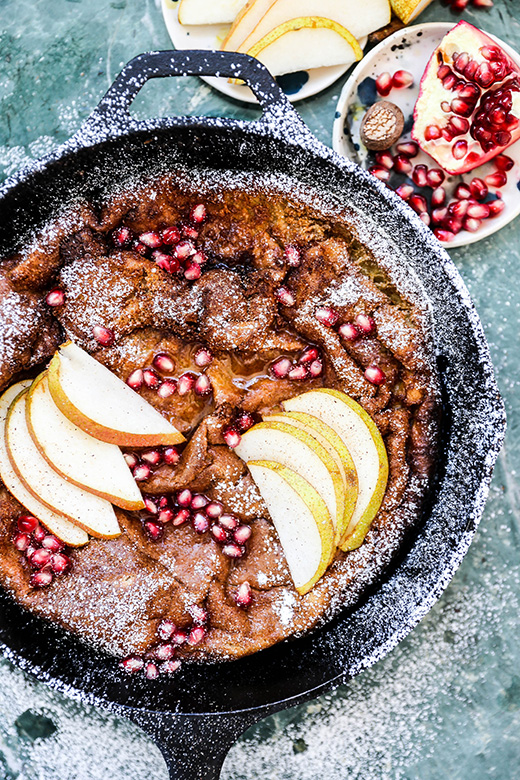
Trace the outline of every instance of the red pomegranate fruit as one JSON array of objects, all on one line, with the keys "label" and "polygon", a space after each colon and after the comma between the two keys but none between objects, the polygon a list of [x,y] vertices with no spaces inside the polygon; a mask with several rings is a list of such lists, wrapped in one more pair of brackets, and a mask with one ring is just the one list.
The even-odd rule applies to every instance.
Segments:
[{"label": "red pomegranate fruit", "polygon": [[412,135],[424,151],[436,160],[446,172],[461,174],[483,164],[499,154],[520,137],[520,69],[507,54],[492,38],[465,21],[461,21],[445,36],[433,54],[422,78],[419,95],[415,108]]}]

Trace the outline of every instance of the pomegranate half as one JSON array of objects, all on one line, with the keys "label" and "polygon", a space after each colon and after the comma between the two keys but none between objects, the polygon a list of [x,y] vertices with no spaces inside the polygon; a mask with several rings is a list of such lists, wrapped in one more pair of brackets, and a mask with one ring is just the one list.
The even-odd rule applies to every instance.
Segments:
[{"label": "pomegranate half", "polygon": [[415,108],[412,135],[424,151],[436,160],[446,172],[460,174],[479,166],[497,155],[520,137],[520,68],[493,39],[469,23],[461,21],[446,35],[432,55],[421,81],[419,95]]}]

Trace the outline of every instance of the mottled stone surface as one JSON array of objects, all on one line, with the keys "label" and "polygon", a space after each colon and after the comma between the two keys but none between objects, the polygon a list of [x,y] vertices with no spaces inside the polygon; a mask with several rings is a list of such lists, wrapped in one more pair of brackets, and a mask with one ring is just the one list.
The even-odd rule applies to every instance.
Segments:
[{"label": "mottled stone surface", "polygon": [[[507,439],[497,467],[487,508],[474,544],[443,598],[408,638],[384,660],[336,692],[268,719],[251,729],[231,750],[221,775],[227,780],[302,780],[354,778],[358,780],[504,780],[518,776],[520,761],[520,650],[519,646],[520,542],[520,368],[519,353],[520,289],[520,220],[474,246],[454,251],[452,255],[471,291],[484,324],[510,420]],[[37,157],[71,135],[94,107],[125,61],[145,50],[170,48],[157,0],[0,0],[0,178],[10,174],[29,158]],[[168,774],[159,752],[138,729],[115,717],[69,701],[1,660],[0,665],[0,778],[7,780],[106,780],[165,780]],[[140,117],[178,113],[255,118],[256,110],[227,100],[195,78],[151,82],[134,105]],[[490,11],[467,10],[463,16],[520,48],[520,0],[497,0]],[[306,122],[322,142],[329,143],[336,102],[344,79],[329,90],[297,106]],[[427,21],[454,19],[449,10],[435,0],[421,18]]]}]

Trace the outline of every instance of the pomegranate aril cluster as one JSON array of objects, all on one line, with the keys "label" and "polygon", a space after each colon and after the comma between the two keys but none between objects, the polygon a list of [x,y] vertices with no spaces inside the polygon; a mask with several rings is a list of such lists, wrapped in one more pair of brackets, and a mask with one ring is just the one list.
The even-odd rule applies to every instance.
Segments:
[{"label": "pomegranate aril cluster", "polygon": [[207,257],[196,245],[201,224],[206,220],[207,214],[206,206],[199,202],[190,211],[188,219],[184,224],[166,226],[159,230],[150,230],[137,235],[126,226],[122,226],[113,231],[112,238],[114,245],[122,249],[132,249],[153,261],[156,265],[167,273],[183,275],[186,279],[192,281],[198,279],[201,275],[201,270],[207,261]]},{"label": "pomegranate aril cluster", "polygon": [[[126,383],[137,392],[144,387],[156,391],[159,397],[164,399],[176,394],[183,396],[192,392],[201,397],[210,395],[212,391],[211,379],[204,373],[197,374],[190,371],[186,371],[176,378],[170,375],[175,371],[175,360],[166,353],[162,352],[155,355],[152,361],[152,365],[148,367],[135,369],[126,379]],[[212,362],[213,358],[209,350],[200,348],[194,356],[194,361],[198,367],[205,368]]]},{"label": "pomegranate aril cluster", "polygon": [[322,375],[323,369],[323,361],[319,348],[313,345],[309,345],[302,350],[298,357],[294,360],[288,357],[281,357],[276,359],[270,366],[270,372],[276,379],[286,379],[297,381],[316,378]]},{"label": "pomegranate aril cluster", "polygon": [[387,97],[393,89],[403,89],[411,87],[413,85],[414,81],[413,75],[408,71],[404,70],[397,70],[392,74],[385,72],[381,73],[376,79],[376,90],[381,97]]},{"label": "pomegranate aril cluster", "polygon": [[444,4],[451,7],[452,11],[460,13],[466,9],[469,4],[475,8],[480,9],[489,8],[493,6],[493,0],[444,0]]},{"label": "pomegranate aril cluster", "polygon": [[160,446],[143,451],[138,454],[134,452],[124,453],[124,457],[136,481],[141,482],[148,480],[151,476],[154,469],[164,464],[171,466],[176,466],[180,458],[180,454],[178,450],[175,446],[170,445],[168,446]]},{"label": "pomegranate aril cluster", "polygon": [[16,523],[16,532],[13,538],[13,544],[18,551],[24,554],[28,563],[34,570],[30,578],[31,587],[37,589],[49,586],[55,578],[67,574],[72,568],[72,560],[66,552],[64,543],[41,526],[37,518],[30,515],[20,515]]}]

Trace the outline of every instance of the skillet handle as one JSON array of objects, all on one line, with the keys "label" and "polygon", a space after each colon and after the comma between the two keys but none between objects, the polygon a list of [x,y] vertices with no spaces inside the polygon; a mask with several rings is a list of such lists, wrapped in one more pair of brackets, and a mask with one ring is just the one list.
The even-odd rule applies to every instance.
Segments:
[{"label": "skillet handle", "polygon": [[[275,131],[290,134],[290,138],[310,136],[310,132],[297,114],[268,70],[257,60],[245,54],[203,50],[152,51],[139,55],[127,63],[92,114],[83,125],[75,138],[85,145],[117,136],[132,130],[147,129],[150,124],[132,118],[128,110],[139,91],[149,79],[171,76],[220,76],[241,79],[247,84],[256,96],[263,111],[260,123],[268,123]],[[169,118],[170,123],[177,118]]]},{"label": "skillet handle", "polygon": [[239,736],[268,712],[257,713],[249,711],[214,715],[193,715],[164,713],[133,709],[125,711],[124,715],[130,719],[150,736],[162,752],[170,774],[170,780],[219,780],[221,767],[229,750]]}]

